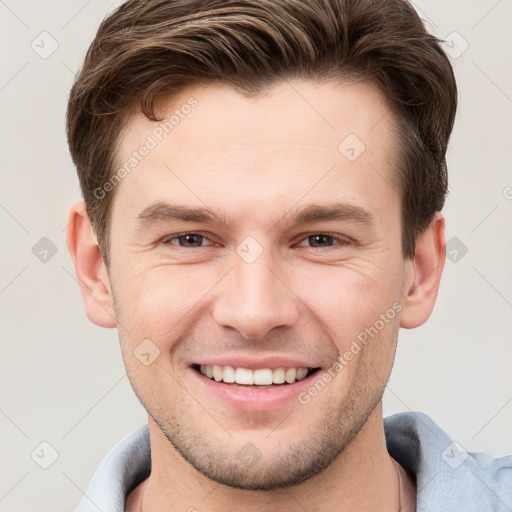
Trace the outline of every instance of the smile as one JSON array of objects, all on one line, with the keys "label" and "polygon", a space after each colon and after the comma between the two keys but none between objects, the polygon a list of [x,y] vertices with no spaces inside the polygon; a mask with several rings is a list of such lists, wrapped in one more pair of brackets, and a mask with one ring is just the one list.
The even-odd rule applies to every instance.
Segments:
[{"label": "smile", "polygon": [[266,389],[266,387],[273,385],[281,385],[291,384],[304,379],[309,375],[318,371],[321,368],[289,367],[270,368],[250,369],[241,367],[195,364],[192,367],[211,380],[237,386],[250,386],[259,389]]}]

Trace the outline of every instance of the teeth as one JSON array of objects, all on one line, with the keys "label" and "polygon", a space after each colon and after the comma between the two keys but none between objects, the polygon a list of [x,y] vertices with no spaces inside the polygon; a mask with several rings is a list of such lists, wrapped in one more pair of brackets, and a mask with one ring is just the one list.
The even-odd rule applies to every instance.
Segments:
[{"label": "teeth", "polygon": [[308,372],[307,368],[299,368],[297,371],[296,375],[296,379],[300,381],[301,380],[306,377],[306,376]]},{"label": "teeth", "polygon": [[221,381],[223,378],[223,369],[221,366],[215,365],[213,367],[213,376],[216,381]]},{"label": "teeth", "polygon": [[295,382],[297,375],[297,370],[294,368],[289,368],[288,370],[287,368],[285,375],[285,379],[287,383],[291,383]]},{"label": "teeth", "polygon": [[273,382],[273,371],[270,369],[257,369],[252,372],[254,375],[254,384],[257,385],[271,385]]},{"label": "teeth", "polygon": [[285,373],[284,368],[278,368],[273,370],[273,383],[276,384],[283,384],[285,381]]},{"label": "teeth", "polygon": [[236,374],[234,368],[230,366],[226,366],[224,367],[223,368],[223,381],[227,383],[234,383],[236,378]]},{"label": "teeth", "polygon": [[207,377],[218,382],[222,381],[226,383],[235,383],[245,385],[267,386],[274,384],[282,384],[286,383],[291,384],[297,381],[303,380],[307,375],[309,370],[303,367],[295,368],[277,368],[275,369],[265,368],[254,370],[239,367],[212,365],[200,365],[200,372]]},{"label": "teeth", "polygon": [[235,375],[235,380],[237,384],[253,385],[254,383],[254,378],[253,371],[243,368],[236,368]]}]

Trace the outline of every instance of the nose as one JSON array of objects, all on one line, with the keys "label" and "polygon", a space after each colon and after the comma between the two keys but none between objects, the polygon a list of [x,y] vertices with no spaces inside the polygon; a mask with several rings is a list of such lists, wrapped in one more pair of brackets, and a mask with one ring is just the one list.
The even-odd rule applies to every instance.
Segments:
[{"label": "nose", "polygon": [[237,329],[246,339],[261,339],[275,327],[289,327],[295,324],[299,318],[298,303],[299,299],[288,286],[282,273],[271,258],[266,258],[264,253],[254,262],[248,263],[236,254],[234,256],[234,267],[221,282],[216,292],[216,299],[213,311],[213,317],[217,324],[224,327]]}]

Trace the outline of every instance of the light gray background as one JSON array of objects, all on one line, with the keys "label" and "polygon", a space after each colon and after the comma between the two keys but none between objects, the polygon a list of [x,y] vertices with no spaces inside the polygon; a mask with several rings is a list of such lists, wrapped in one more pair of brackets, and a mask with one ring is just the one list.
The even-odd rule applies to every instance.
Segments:
[{"label": "light gray background", "polygon": [[[101,329],[88,321],[65,241],[65,230],[69,207],[80,195],[77,177],[67,150],[64,129],[65,104],[73,78],[103,16],[116,5],[102,0],[44,1],[0,0],[0,30],[3,56],[0,75],[1,137],[0,219],[2,247],[0,273],[1,348],[0,361],[0,424],[1,446],[0,511],[71,511],[78,503],[101,459],[120,438],[147,420],[145,412],[136,399],[125,374],[115,330]],[[449,1],[419,0],[414,4],[435,34],[444,38],[456,30],[470,46],[459,56],[451,49],[460,92],[459,112],[448,155],[451,194],[444,211],[447,222],[447,241],[456,236],[468,251],[455,262],[447,260],[436,307],[429,321],[418,330],[401,330],[397,360],[384,400],[385,415],[411,409],[426,412],[468,451],[485,451],[496,457],[512,452],[512,324],[512,170],[512,71],[510,63],[512,0]],[[31,250],[42,237],[50,238],[58,252],[44,264]],[[32,41],[49,51],[52,41],[41,33],[46,30],[59,45],[54,53],[44,59],[31,48]],[[39,443],[46,441],[58,452],[58,459],[47,469],[42,469],[34,460],[50,462],[51,449]]]}]

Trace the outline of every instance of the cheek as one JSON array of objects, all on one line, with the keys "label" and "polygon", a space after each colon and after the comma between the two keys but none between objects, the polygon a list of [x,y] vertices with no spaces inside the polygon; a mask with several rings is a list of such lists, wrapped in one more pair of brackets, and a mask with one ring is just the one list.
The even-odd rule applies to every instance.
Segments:
[{"label": "cheek", "polygon": [[[300,280],[299,272],[295,276],[295,282],[291,287],[307,306],[309,310],[326,328],[332,339],[337,341],[340,350],[366,328],[373,326],[378,321],[379,330],[386,331],[391,319],[395,318],[397,306],[392,307],[400,298],[400,279],[397,271],[388,270],[384,265],[380,268],[373,265],[365,265],[353,263],[342,267],[326,266],[310,269],[303,274],[308,276],[307,280]],[[385,326],[381,326],[381,315],[385,315]]]},{"label": "cheek", "polygon": [[302,299],[308,306],[308,314],[325,332],[335,346],[339,354],[337,361],[332,369],[333,373],[339,375],[339,386],[348,390],[355,381],[362,383],[370,389],[380,388],[387,381],[394,357],[401,308],[400,297],[400,283],[393,277],[396,273],[370,266],[353,265],[342,268],[323,267],[310,274],[309,287],[303,287]]},{"label": "cheek", "polygon": [[[306,321],[320,324],[325,333],[337,347],[340,353],[350,346],[351,341],[366,329],[374,325],[399,297],[400,288],[399,269],[395,261],[395,269],[390,268],[393,262],[383,260],[382,255],[377,265],[372,258],[360,258],[330,265],[308,262],[297,262],[290,268],[275,269],[290,289],[290,297],[304,313]],[[214,292],[226,269],[223,265],[179,265],[162,264],[151,267],[141,265],[125,271],[115,286],[118,318],[130,334],[124,336],[134,347],[147,338],[151,339],[164,350],[168,351],[174,341],[199,323],[199,316],[208,314]]]},{"label": "cheek", "polygon": [[127,272],[124,278],[118,287],[119,299],[118,317],[121,323],[125,324],[132,344],[136,344],[145,338],[152,339],[164,349],[169,348],[162,345],[174,338],[173,332],[179,334],[201,308],[202,300],[218,279],[205,268],[201,272],[197,266],[184,267],[167,265],[158,267],[141,269],[137,272]]}]

